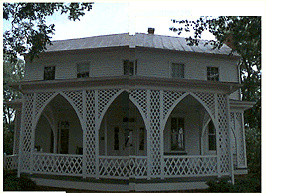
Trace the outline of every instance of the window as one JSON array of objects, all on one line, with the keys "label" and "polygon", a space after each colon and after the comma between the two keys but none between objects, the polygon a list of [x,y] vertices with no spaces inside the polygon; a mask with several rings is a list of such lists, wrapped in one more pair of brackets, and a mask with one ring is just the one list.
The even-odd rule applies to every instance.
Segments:
[{"label": "window", "polygon": [[184,149],[184,118],[171,118],[171,150],[179,151],[183,151]]},{"label": "window", "polygon": [[48,66],[44,67],[44,80],[54,80],[55,78],[55,66]]},{"label": "window", "polygon": [[128,75],[130,76],[137,75],[137,60],[134,61],[124,60],[124,75]]},{"label": "window", "polygon": [[219,81],[219,71],[218,67],[207,67],[207,80],[214,81]]},{"label": "window", "polygon": [[209,150],[214,151],[212,150],[216,150],[216,135],[215,128],[211,120],[208,125],[208,138]]},{"label": "window", "polygon": [[77,64],[77,78],[80,78],[89,77],[89,63],[79,63],[81,64]]},{"label": "window", "polygon": [[139,131],[139,150],[144,150],[144,142],[145,134],[145,130],[142,126]]},{"label": "window", "polygon": [[184,78],[184,64],[173,63],[172,66],[172,78]]},{"label": "window", "polygon": [[116,127],[114,129],[114,150],[119,150],[119,129],[120,128]]}]

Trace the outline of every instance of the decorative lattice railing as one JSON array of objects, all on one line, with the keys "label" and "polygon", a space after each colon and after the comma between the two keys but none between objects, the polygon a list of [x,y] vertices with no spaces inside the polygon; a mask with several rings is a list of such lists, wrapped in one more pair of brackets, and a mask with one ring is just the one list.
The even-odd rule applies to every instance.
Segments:
[{"label": "decorative lattice railing", "polygon": [[147,157],[145,156],[100,156],[99,159],[99,177],[102,178],[116,178],[120,179],[137,178],[146,178],[147,176]]},{"label": "decorative lattice railing", "polygon": [[217,175],[217,157],[216,155],[214,156],[164,156],[164,174],[166,178],[169,177],[191,177],[204,176],[208,176]]},{"label": "decorative lattice railing", "polygon": [[3,165],[5,170],[17,170],[18,168],[18,155],[7,155],[9,156],[4,155],[3,160],[4,158],[3,162],[4,161]]},{"label": "decorative lattice railing", "polygon": [[63,175],[82,176],[82,164],[83,156],[81,155],[76,155],[58,154],[36,153],[34,154],[33,155],[33,166],[32,171],[33,173],[48,174]]}]

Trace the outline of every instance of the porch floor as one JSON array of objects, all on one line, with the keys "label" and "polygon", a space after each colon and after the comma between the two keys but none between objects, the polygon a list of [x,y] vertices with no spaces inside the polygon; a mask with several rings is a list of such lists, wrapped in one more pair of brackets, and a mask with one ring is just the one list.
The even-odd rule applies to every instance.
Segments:
[{"label": "porch floor", "polygon": [[127,180],[111,179],[104,179],[86,178],[70,176],[47,175],[41,174],[33,174],[27,176],[35,181],[38,185],[46,187],[67,189],[71,189],[75,192],[81,190],[100,192],[103,191],[114,191],[118,192],[139,191],[143,192],[154,191],[179,191],[184,189],[195,190],[203,190],[207,188],[206,181],[210,179],[217,179],[217,177],[196,177],[176,178],[172,178],[162,179],[158,178],[149,180],[145,179],[139,179],[131,178]]}]

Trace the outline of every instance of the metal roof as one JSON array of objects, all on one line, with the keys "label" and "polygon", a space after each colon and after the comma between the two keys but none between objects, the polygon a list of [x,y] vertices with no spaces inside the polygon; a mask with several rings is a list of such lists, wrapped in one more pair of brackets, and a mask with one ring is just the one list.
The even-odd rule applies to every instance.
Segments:
[{"label": "metal roof", "polygon": [[127,46],[130,48],[140,47],[161,49],[191,52],[201,53],[216,54],[220,54],[227,55],[232,51],[227,45],[223,45],[221,49],[212,49],[212,46],[208,44],[206,46],[207,40],[200,40],[198,46],[188,46],[186,42],[185,38],[181,37],[165,36],[153,34],[149,34],[137,33],[134,35],[129,35],[129,33],[122,33],[124,34],[119,34],[98,36],[75,39],[64,40],[52,41],[53,45],[47,47],[46,52],[51,52],[72,50],[91,49],[102,48],[123,47]]}]

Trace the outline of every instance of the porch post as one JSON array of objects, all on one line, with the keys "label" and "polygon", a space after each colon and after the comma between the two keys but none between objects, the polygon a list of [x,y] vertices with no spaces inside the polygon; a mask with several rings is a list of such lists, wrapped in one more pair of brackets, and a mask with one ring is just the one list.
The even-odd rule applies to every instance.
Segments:
[{"label": "porch post", "polygon": [[230,109],[229,100],[229,96],[227,93],[226,97],[227,103],[227,117],[228,127],[229,135],[228,133],[229,147],[230,164],[230,167],[231,179],[233,185],[235,181],[234,179],[234,175],[233,158],[233,150],[232,152],[233,147],[232,140],[231,138],[233,134],[232,132],[230,118]]},{"label": "porch post", "polygon": [[220,155],[221,157],[220,153],[219,140],[219,130],[218,113],[218,98],[217,94],[214,94],[215,106],[215,121],[216,137],[216,146],[217,152],[216,150],[217,160],[217,171],[219,179],[221,177],[220,162]]},{"label": "porch post", "polygon": [[18,154],[19,150],[20,133],[21,121],[21,110],[18,108],[16,108],[16,115],[15,119],[14,132],[14,142],[13,153],[14,155]]},{"label": "porch post", "polygon": [[164,179],[164,164],[165,166],[164,159],[164,143],[163,128],[161,127],[163,120],[163,112],[164,100],[163,95],[164,91],[162,90],[160,90],[160,118],[159,116],[160,120],[160,144],[161,160],[161,179]]},{"label": "porch post", "polygon": [[150,139],[150,125],[149,121],[150,117],[150,90],[145,91],[147,92],[146,96],[147,110],[147,119],[145,121],[145,125],[147,133],[147,179],[150,180],[151,176],[151,155],[150,142],[151,144]]},{"label": "porch post", "polygon": [[83,133],[83,155],[82,172],[83,178],[86,178],[86,172],[87,168],[86,163],[87,162],[86,158],[87,152],[86,153],[87,148],[86,129],[86,90],[83,90],[82,93],[82,97],[83,113],[83,129],[82,127]]},{"label": "porch post", "polygon": [[19,155],[18,158],[18,167],[17,176],[19,179],[20,175],[22,166],[22,156],[23,140],[23,135],[25,122],[24,124],[25,109],[26,105],[25,103],[26,101],[26,95],[23,95],[22,100],[22,106],[21,119],[20,136],[18,154]]},{"label": "porch post", "polygon": [[95,137],[96,135],[95,143],[96,141],[95,148],[95,157],[96,161],[95,159],[96,167],[95,166],[96,170],[95,173],[96,175],[96,179],[99,179],[99,137],[100,125],[99,120],[97,116],[99,115],[99,108],[96,106],[100,103],[98,103],[99,99],[99,95],[98,90],[95,90],[95,115],[94,113],[95,121]]},{"label": "porch post", "polygon": [[33,105],[32,116],[31,133],[31,140],[30,157],[30,174],[34,173],[33,172],[33,166],[34,160],[33,155],[34,151],[35,137],[35,128],[33,128],[33,125],[36,125],[35,122],[36,107],[37,93],[34,93],[33,100]]}]

